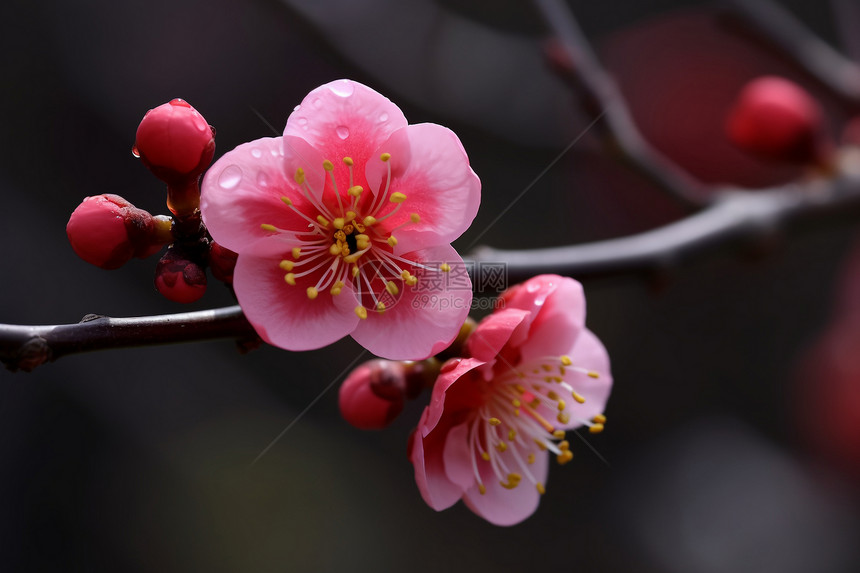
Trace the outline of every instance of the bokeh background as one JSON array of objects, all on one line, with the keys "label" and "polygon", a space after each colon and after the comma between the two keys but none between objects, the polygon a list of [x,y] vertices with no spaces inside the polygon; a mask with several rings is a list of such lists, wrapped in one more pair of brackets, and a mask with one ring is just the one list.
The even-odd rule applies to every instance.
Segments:
[{"label": "bokeh background", "polygon": [[[611,351],[615,381],[605,434],[575,442],[575,462],[551,470],[547,493],[536,515],[513,529],[490,526],[460,505],[439,514],[424,505],[414,483],[405,442],[424,405],[418,400],[386,431],[366,433],[351,429],[338,415],[336,384],[253,466],[252,462],[362,350],[349,340],[315,352],[291,353],[267,347],[240,356],[230,340],[69,356],[28,374],[0,372],[0,571],[356,571],[567,571],[848,573],[860,569],[860,397],[860,283],[854,246],[857,222],[846,216],[769,242],[687,263],[659,281],[638,276],[586,281],[590,325]],[[572,96],[542,63],[542,23],[528,2],[465,0],[244,0],[26,2],[9,0],[0,6],[0,198],[0,322],[22,324],[71,323],[88,313],[135,316],[187,310],[160,298],[151,285],[155,260],[134,260],[119,271],[101,271],[75,258],[63,230],[70,213],[85,195],[115,192],[153,213],[166,212],[162,186],[130,154],[137,124],[146,110],[177,96],[189,100],[217,129],[217,156],[241,143],[281,130],[292,108],[315,86],[344,76],[363,82],[394,99],[411,122],[440,122],[457,131],[483,184],[483,205],[474,226],[457,244],[464,250],[482,231],[481,243],[510,248],[550,246],[608,238],[653,228],[683,216],[678,206],[603,155],[595,140],[585,136],[496,224],[487,227],[588,123]],[[835,137],[851,113],[788,63],[731,32],[708,3],[675,0],[569,1],[619,83],[648,139],[703,180],[759,186],[789,182],[800,170],[761,164],[733,151],[722,135],[721,120],[742,83],[767,72],[803,82],[822,102]],[[782,4],[838,48],[840,27],[852,28],[824,3],[796,0]],[[233,304],[228,289],[213,283],[194,310]]]}]

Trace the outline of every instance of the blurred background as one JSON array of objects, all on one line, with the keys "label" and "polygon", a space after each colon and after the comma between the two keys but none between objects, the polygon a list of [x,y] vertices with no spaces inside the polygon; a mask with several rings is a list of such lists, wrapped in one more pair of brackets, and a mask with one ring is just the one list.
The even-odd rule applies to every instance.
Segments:
[{"label": "blurred background", "polygon": [[[547,493],[535,516],[513,529],[490,526],[460,505],[439,514],[422,503],[406,453],[406,440],[428,396],[417,401],[386,431],[362,433],[339,419],[336,384],[252,467],[252,462],[362,350],[349,339],[315,352],[291,353],[267,347],[240,356],[231,340],[70,356],[29,373],[0,373],[0,571],[501,571],[546,569],[627,572],[852,572],[860,569],[860,264],[854,220],[843,218],[780,239],[776,247],[727,253],[686,264],[656,285],[648,276],[586,281],[590,327],[609,348],[615,380],[606,433],[587,439],[605,461],[574,440],[575,462],[551,470]],[[190,101],[218,131],[216,158],[242,142],[274,134],[309,90],[328,81],[346,76],[370,85],[400,105],[410,122],[439,122],[457,131],[483,184],[482,207],[473,227],[457,244],[463,250],[482,232],[481,243],[509,249],[561,245],[635,233],[682,217],[678,205],[603,155],[595,139],[585,137],[534,186],[512,212],[486,227],[591,121],[542,61],[543,25],[529,2],[464,0],[244,0],[26,2],[10,0],[0,6],[0,197],[0,322],[18,324],[74,323],[87,313],[134,317],[189,310],[160,298],[151,285],[155,259],[133,261],[118,271],[102,271],[76,258],[63,230],[70,213],[86,195],[117,193],[152,213],[166,213],[163,187],[130,153],[138,122],[147,110],[178,96]],[[732,149],[723,136],[722,120],[743,83],[761,74],[779,74],[804,84],[824,105],[834,138],[854,111],[832,100],[796,67],[728,30],[710,3],[676,0],[568,2],[622,88],[646,137],[703,181],[761,186],[791,181],[799,170],[759,163]],[[837,48],[845,19],[825,3],[797,0],[781,4]],[[213,282],[193,310],[233,304],[228,290]]]}]

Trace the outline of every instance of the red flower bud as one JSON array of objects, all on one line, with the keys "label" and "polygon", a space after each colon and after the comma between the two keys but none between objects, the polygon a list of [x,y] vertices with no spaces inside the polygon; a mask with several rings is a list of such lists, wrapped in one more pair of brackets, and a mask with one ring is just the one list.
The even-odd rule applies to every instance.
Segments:
[{"label": "red flower bud", "polygon": [[233,281],[233,275],[238,255],[234,252],[213,241],[210,244],[210,249],[208,259],[210,269],[214,278],[231,285]]},{"label": "red flower bud", "polygon": [[352,425],[360,429],[381,429],[388,426],[401,412],[404,405],[406,389],[406,369],[402,363],[377,359],[366,362],[354,370],[342,384],[339,394],[339,406],[343,418]]},{"label": "red flower bud", "polygon": [[181,253],[172,247],[160,259],[155,271],[155,288],[166,298],[177,303],[191,303],[197,301],[205,294],[207,281],[204,269],[196,263],[188,259]]},{"label": "red flower bud", "polygon": [[783,78],[767,76],[752,81],[745,86],[728,116],[726,126],[728,137],[737,147],[762,159],[809,164],[825,164],[832,151],[832,144],[824,134],[823,113],[817,102],[800,86]]},{"label": "red flower bud", "polygon": [[117,269],[133,257],[144,258],[153,254],[163,246],[156,236],[156,219],[149,213],[136,207],[118,195],[108,194],[85,198],[72,214],[66,228],[68,238],[76,254],[87,262],[105,269]]},{"label": "red flower bud", "polygon": [[211,162],[215,151],[214,131],[202,116],[189,104],[180,98],[147,111],[138,128],[133,153],[160,179],[171,185],[182,186],[190,180],[196,180]]}]

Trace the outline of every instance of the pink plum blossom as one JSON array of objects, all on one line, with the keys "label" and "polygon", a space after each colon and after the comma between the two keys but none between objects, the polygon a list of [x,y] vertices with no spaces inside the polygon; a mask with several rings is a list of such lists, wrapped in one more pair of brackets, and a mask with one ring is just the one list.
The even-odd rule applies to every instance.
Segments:
[{"label": "pink plum blossom", "polygon": [[450,244],[468,228],[480,203],[480,183],[456,134],[436,124],[409,125],[400,109],[382,95],[355,81],[337,80],[313,90],[289,116],[283,136],[249,142],[224,155],[208,171],[203,181],[201,207],[204,221],[215,241],[238,254],[233,284],[240,306],[261,337],[269,343],[292,351],[323,347],[349,334],[371,352],[389,359],[421,359],[441,351],[454,339],[468,313],[472,294],[462,260]]},{"label": "pink plum blossom", "polygon": [[572,279],[543,274],[507,291],[503,296],[504,307],[484,319],[467,341],[467,357],[446,362],[435,384],[429,406],[424,411],[408,447],[421,497],[435,510],[447,509],[461,498],[472,511],[496,525],[512,525],[525,519],[536,510],[540,497],[544,492],[551,454],[563,465],[573,457],[564,431],[587,425],[592,433],[601,431],[606,420],[603,413],[612,385],[607,352],[596,336],[584,327],[585,301],[580,284]]}]

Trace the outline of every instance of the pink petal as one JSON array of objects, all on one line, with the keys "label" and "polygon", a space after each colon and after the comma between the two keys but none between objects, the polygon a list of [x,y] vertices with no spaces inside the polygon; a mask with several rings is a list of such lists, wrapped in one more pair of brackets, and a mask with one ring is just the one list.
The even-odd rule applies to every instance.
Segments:
[{"label": "pink petal", "polygon": [[[585,314],[585,300],[581,285],[575,280],[564,277],[554,277],[550,280],[537,282],[533,279],[524,283],[525,291],[514,302],[506,301],[506,309],[519,304],[534,309],[535,315],[530,325],[527,338],[520,346],[521,360],[526,361],[539,357],[552,356],[559,356],[569,351],[584,328]],[[534,288],[537,283],[534,293],[529,293],[529,288]]]},{"label": "pink petal", "polygon": [[[532,515],[539,505],[541,495],[534,484],[524,475],[522,480],[518,486],[512,489],[502,487],[497,477],[493,472],[488,462],[482,462],[479,467],[486,490],[486,494],[481,494],[477,486],[470,488],[463,496],[464,503],[474,512],[494,525],[505,526],[517,524]],[[537,481],[545,485],[549,464],[549,456],[547,452],[541,452],[536,455],[535,463],[527,467]],[[528,452],[522,451],[521,456],[526,457]]]},{"label": "pink petal", "polygon": [[[470,309],[472,297],[471,283],[468,278],[463,261],[450,245],[443,245],[403,255],[408,259],[421,263],[448,263],[451,269],[448,273],[437,272],[439,281],[435,284],[421,277],[415,287],[401,286],[397,299],[382,313],[370,311],[367,318],[359,323],[352,335],[357,342],[378,356],[394,360],[420,360],[444,350],[456,337]],[[456,277],[460,282],[454,284],[452,277]]]},{"label": "pink petal", "polygon": [[[282,202],[281,197],[285,196],[291,199],[299,210],[315,218],[316,213],[304,198],[291,176],[284,173],[285,165],[296,160],[285,158],[282,138],[264,138],[241,145],[224,155],[208,170],[203,180],[201,194],[201,213],[207,228],[219,244],[237,252],[242,252],[246,247],[271,233],[262,229],[261,224],[269,224],[285,230],[302,231],[307,230],[307,222]],[[305,146],[301,148],[304,154],[312,153]],[[322,173],[321,159],[318,172]]]},{"label": "pink petal", "polygon": [[308,94],[288,119],[284,134],[301,138],[318,151],[323,158],[338,164],[345,157],[351,157],[357,166],[365,165],[376,149],[381,144],[396,130],[406,126],[407,122],[400,109],[384,96],[364,85],[350,80],[337,80],[316,88]]},{"label": "pink petal", "polygon": [[422,420],[418,427],[419,434],[426,437],[437,425],[445,414],[454,417],[460,412],[473,409],[479,405],[481,398],[474,382],[482,377],[475,370],[485,363],[479,359],[467,358],[450,361],[444,365],[439,376],[434,384],[429,405],[426,410],[427,414]]},{"label": "pink petal", "polygon": [[306,286],[297,280],[297,285],[288,285],[284,280],[284,271],[279,268],[279,262],[289,254],[294,243],[286,243],[276,238],[269,238],[258,242],[239,255],[234,274],[234,290],[244,313],[259,335],[269,344],[289,350],[306,350],[320,348],[336,341],[348,334],[354,329],[359,319],[353,310],[357,304],[356,298],[351,290],[345,288],[337,297],[323,291],[314,301],[307,298]]},{"label": "pink petal", "polygon": [[488,363],[484,369],[486,375],[489,375],[499,353],[508,342],[516,329],[525,321],[530,319],[531,312],[525,310],[510,308],[505,308],[497,311],[483,319],[478,325],[476,329],[469,337],[467,342],[468,354]]},{"label": "pink petal", "polygon": [[[447,128],[433,124],[416,124],[398,130],[377,150],[377,154],[389,153],[392,176],[389,193],[400,192],[408,196],[399,211],[384,222],[385,229],[391,229],[409,220],[411,214],[420,215],[419,223],[410,223],[395,232],[401,250],[408,251],[442,243],[450,243],[467,229],[476,215],[480,201],[480,181],[469,165],[468,158],[457,136]],[[374,193],[384,192],[389,166],[374,156],[367,165],[367,181]],[[378,215],[378,219],[393,209],[394,205],[389,203]]]},{"label": "pink petal", "polygon": [[582,405],[574,401],[568,401],[568,408],[570,412],[570,422],[561,428],[569,428],[581,425],[581,420],[590,420],[595,416],[604,412],[611,390],[613,382],[608,354],[605,348],[598,338],[589,329],[584,329],[573,346],[567,353],[573,362],[573,366],[593,371],[599,374],[598,378],[591,377],[584,373],[576,371],[572,368],[567,368],[563,379],[586,400]]},{"label": "pink petal", "polygon": [[428,414],[428,408],[423,413],[417,430],[410,436],[408,448],[410,460],[413,464],[415,472],[415,480],[422,497],[429,506],[439,512],[451,506],[461,498],[463,489],[448,479],[444,472],[443,452],[445,437],[445,432],[441,431],[435,432],[425,437],[421,436],[420,428],[425,425]]},{"label": "pink petal", "polygon": [[452,428],[448,431],[444,446],[443,456],[444,468],[448,480],[465,490],[475,484],[475,476],[472,464],[472,451],[468,443],[471,421],[467,421]]}]

